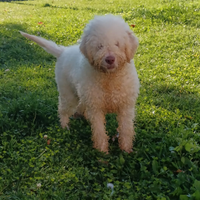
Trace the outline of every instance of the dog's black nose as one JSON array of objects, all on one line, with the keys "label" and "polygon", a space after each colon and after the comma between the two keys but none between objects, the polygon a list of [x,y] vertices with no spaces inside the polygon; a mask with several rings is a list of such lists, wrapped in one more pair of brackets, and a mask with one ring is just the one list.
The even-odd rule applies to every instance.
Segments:
[{"label": "dog's black nose", "polygon": [[110,65],[114,63],[115,59],[115,57],[113,56],[107,56],[105,59],[106,63],[110,64]]}]

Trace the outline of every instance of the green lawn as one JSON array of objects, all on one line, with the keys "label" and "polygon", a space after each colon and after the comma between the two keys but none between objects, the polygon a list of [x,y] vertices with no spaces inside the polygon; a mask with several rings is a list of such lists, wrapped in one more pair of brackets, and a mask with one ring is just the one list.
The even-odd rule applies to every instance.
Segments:
[{"label": "green lawn", "polygon": [[[95,199],[104,200],[110,199],[117,200],[200,200],[200,78],[200,0],[51,0],[0,2],[0,200],[8,200],[33,200]],[[82,34],[84,26],[96,15],[103,15],[108,13],[121,15],[130,25],[135,24],[133,30],[140,40],[140,45],[135,58],[135,62],[141,84],[140,93],[137,104],[137,113],[135,127],[137,135],[134,144],[134,152],[130,154],[121,152],[116,141],[110,140],[110,155],[105,155],[92,148],[90,124],[85,120],[71,120],[70,131],[62,130],[60,126],[57,111],[58,94],[54,78],[55,58],[48,54],[34,43],[24,38],[19,34],[19,30],[44,37],[65,45],[75,44]],[[106,127],[110,137],[116,134],[117,123],[114,115],[108,115]],[[114,183],[114,193],[107,187],[107,183]],[[43,136],[47,134],[47,140]]]}]

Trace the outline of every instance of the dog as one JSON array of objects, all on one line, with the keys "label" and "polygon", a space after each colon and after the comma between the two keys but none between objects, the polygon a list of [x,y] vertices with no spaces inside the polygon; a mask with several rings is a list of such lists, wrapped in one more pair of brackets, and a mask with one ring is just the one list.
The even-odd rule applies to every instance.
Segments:
[{"label": "dog", "polygon": [[53,42],[39,37],[22,32],[20,32],[23,36],[37,43],[45,50],[56,57],[57,61],[55,71],[56,82],[58,87],[59,97],[59,102],[58,111],[62,128],[68,128],[69,121],[69,117],[76,113],[83,114],[91,123],[93,147],[105,153],[109,153],[109,138],[106,133],[105,126],[105,115],[108,113],[116,113],[117,115],[119,137],[118,139],[120,149],[129,153],[132,152],[133,142],[135,138],[134,126],[135,110],[135,106],[139,91],[139,81],[133,59],[139,44],[138,39],[131,30],[128,24],[119,16],[109,15],[97,16],[88,23],[85,28],[79,44],[67,47],[59,46]]}]

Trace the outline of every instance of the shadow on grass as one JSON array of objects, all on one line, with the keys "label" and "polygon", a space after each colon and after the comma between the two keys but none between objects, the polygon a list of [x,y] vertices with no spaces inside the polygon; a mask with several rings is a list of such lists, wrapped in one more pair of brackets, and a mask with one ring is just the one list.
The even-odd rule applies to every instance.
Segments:
[{"label": "shadow on grass", "polygon": [[194,7],[185,5],[183,4],[172,3],[171,6],[169,3],[166,7],[164,6],[158,9],[156,8],[148,9],[143,6],[140,6],[136,8],[132,9],[132,13],[125,17],[128,21],[129,20],[137,18],[142,18],[145,20],[150,20],[152,24],[156,23],[165,24],[182,25],[186,25],[192,27],[200,27],[200,24],[199,19],[200,15],[199,8]]},{"label": "shadow on grass", "polygon": [[[11,24],[4,24],[1,26],[0,35],[1,40],[0,41],[0,49],[1,53],[0,58],[0,64],[2,68],[7,68],[7,66],[11,66],[18,65],[18,63],[23,62],[23,64],[27,65],[27,67],[34,64],[39,65],[39,64],[43,64],[47,62],[51,62],[56,60],[52,55],[48,54],[44,51],[41,51],[41,47],[40,47],[36,45],[32,42],[23,37],[19,32],[20,30],[22,31],[26,30],[27,26],[26,24],[23,25],[19,24],[15,24],[9,23]],[[41,33],[37,32],[39,33],[35,33],[35,35],[39,35]]]},{"label": "shadow on grass", "polygon": [[[10,93],[16,93],[16,98],[10,97],[8,91],[6,92],[2,91],[2,97],[7,100],[4,104],[4,109],[3,107],[0,113],[1,118],[0,123],[0,132],[4,132],[14,130],[21,133],[25,136],[30,134],[36,132],[37,130],[44,131],[53,124],[58,126],[57,105],[57,96],[51,97],[49,95],[45,95],[44,92],[36,91],[35,92],[31,91],[26,91],[24,88],[24,91],[14,91],[13,92],[11,88]],[[55,89],[56,91],[56,86]]]},{"label": "shadow on grass", "polygon": [[60,6],[52,5],[48,3],[38,5],[25,3],[21,2],[11,2],[15,4],[26,5],[34,6],[47,7],[58,9],[63,9],[78,10],[76,11],[80,10],[84,10],[92,12],[101,13],[110,13],[110,9],[97,9],[89,7],[83,7],[79,8],[78,6]]},{"label": "shadow on grass", "polygon": [[[30,45],[32,42],[23,37],[19,32],[19,30],[26,30],[27,26],[19,24],[2,24],[0,31],[0,67],[3,72],[0,76],[2,80],[0,87],[0,126],[0,132],[11,130],[19,130],[25,133],[30,131],[30,129],[35,130],[40,129],[44,130],[48,124],[52,124],[57,118],[57,96],[53,70],[48,70],[55,60],[54,57],[41,50],[41,48],[36,45]],[[30,69],[25,73],[14,72],[21,68],[25,69],[30,68],[32,69],[36,67],[37,73],[35,76],[41,82],[39,83],[31,89],[27,87],[29,79],[29,75],[32,80]],[[5,73],[5,69],[9,69],[11,73]],[[44,77],[39,74],[40,70],[45,75]],[[49,90],[48,92],[44,92],[45,90]],[[29,83],[33,85],[36,83]]]},{"label": "shadow on grass", "polygon": [[[0,0],[0,2],[9,2],[22,1],[28,1],[26,0]],[[30,1],[31,0],[29,0],[29,1]],[[32,1],[33,1],[34,0],[32,0]]]},{"label": "shadow on grass", "polygon": [[[152,132],[154,136],[146,134],[148,135],[144,136],[151,139],[155,137],[160,137],[162,140],[162,135],[167,133],[171,131],[172,132],[176,132],[176,129],[181,125],[189,128],[193,127],[194,124],[199,123],[200,113],[200,97],[198,93],[192,92],[188,89],[182,90],[184,89],[171,85],[171,86],[164,84],[160,85],[155,83],[146,93],[141,92],[139,97],[137,106],[138,110],[136,117],[136,126],[138,132],[142,132],[145,130],[149,130],[146,132]],[[200,131],[200,127],[198,125],[198,131]],[[143,110],[142,106],[146,106]],[[142,99],[146,98],[146,100]]]},{"label": "shadow on grass", "polygon": [[[192,27],[196,27],[198,28],[200,27],[200,23],[199,19],[200,17],[199,8],[184,5],[184,4],[171,3],[171,5],[169,4],[165,5],[161,8],[157,9],[158,8],[148,9],[142,5],[135,8],[130,8],[130,10],[124,10],[120,8],[119,9],[114,11],[116,13],[125,13],[129,11],[129,14],[125,15],[124,16],[125,20],[132,20],[138,18],[146,20],[150,20],[152,24],[157,23],[164,24],[185,25]],[[83,10],[85,10],[96,13],[112,13],[112,12],[111,8],[107,9],[99,9],[88,7],[83,7],[79,8],[78,6],[60,6],[52,5],[48,3],[46,3],[39,6],[45,7],[49,7],[59,9]],[[30,5],[34,6],[34,4],[31,4],[16,2],[16,4],[26,5]]]},{"label": "shadow on grass", "polygon": [[163,106],[166,102],[166,106],[170,102],[174,103],[172,104],[170,104],[172,112],[176,108],[182,111],[188,111],[195,110],[200,113],[200,100],[198,92],[191,92],[189,88],[187,89],[186,87],[185,89],[176,87],[177,86],[170,85],[172,86],[166,85],[160,85],[156,84],[152,90],[154,93],[155,94],[153,102],[155,106]]}]

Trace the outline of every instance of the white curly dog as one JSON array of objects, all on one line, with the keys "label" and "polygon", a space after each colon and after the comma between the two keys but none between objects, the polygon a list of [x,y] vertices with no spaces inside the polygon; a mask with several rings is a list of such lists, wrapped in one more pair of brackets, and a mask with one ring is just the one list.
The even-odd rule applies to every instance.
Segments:
[{"label": "white curly dog", "polygon": [[130,29],[128,25],[120,16],[106,15],[104,16],[96,16],[86,27],[82,36],[80,44],[67,47],[57,45],[53,42],[42,38],[21,32],[21,34],[27,38],[32,40],[38,44],[49,53],[55,56],[57,60],[55,71],[59,94],[59,102],[58,111],[62,128],[68,127],[69,117],[75,113],[82,114],[91,122],[93,146],[99,150],[108,153],[108,138],[105,128],[105,115],[108,113],[116,113],[117,115],[119,138],[119,145],[121,149],[131,153],[135,134],[134,129],[135,106],[139,91],[139,82],[137,73],[134,65],[133,58],[139,44],[137,38]]}]

